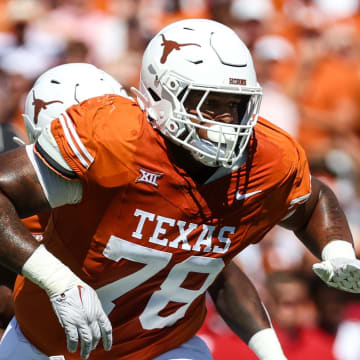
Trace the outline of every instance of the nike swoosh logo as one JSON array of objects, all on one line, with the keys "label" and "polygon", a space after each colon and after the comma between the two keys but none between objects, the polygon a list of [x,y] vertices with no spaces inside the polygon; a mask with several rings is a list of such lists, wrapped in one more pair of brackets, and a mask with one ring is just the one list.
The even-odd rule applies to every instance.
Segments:
[{"label": "nike swoosh logo", "polygon": [[238,190],[236,193],[236,200],[243,200],[261,192],[263,191],[261,190],[257,190],[259,191],[255,191],[250,193],[241,194]]}]

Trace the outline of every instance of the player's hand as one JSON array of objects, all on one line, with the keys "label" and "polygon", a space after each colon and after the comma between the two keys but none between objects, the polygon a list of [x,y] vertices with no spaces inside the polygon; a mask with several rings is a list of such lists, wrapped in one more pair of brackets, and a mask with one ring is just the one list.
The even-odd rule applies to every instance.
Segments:
[{"label": "player's hand", "polygon": [[103,309],[99,299],[95,291],[89,286],[83,282],[80,282],[79,285],[73,287],[58,295],[51,296],[50,298],[52,305],[61,325],[65,329],[68,350],[72,353],[77,350],[79,337],[81,346],[80,353],[81,358],[86,359],[89,357],[91,351],[96,348],[101,337],[103,341],[104,350],[110,350],[112,345],[112,327],[110,322]]},{"label": "player's hand", "polygon": [[67,349],[72,353],[76,351],[80,340],[80,357],[86,360],[89,356],[91,351],[95,349],[101,337],[103,341],[104,350],[110,350],[112,345],[112,327],[110,322],[103,309],[95,290],[85,283],[67,266],[46,249],[45,244],[40,244],[25,262],[21,270],[23,275],[46,291],[49,297],[55,312],[61,325],[65,331],[67,342]]},{"label": "player's hand", "polygon": [[313,269],[316,274],[326,283],[330,286],[345,291],[355,293],[360,293],[360,260],[356,259],[340,258],[334,258],[313,265]]}]

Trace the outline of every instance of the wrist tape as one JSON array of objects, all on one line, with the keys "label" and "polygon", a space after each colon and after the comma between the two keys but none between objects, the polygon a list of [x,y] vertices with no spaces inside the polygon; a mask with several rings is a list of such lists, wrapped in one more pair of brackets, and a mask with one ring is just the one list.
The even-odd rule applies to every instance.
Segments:
[{"label": "wrist tape", "polygon": [[49,297],[60,294],[72,287],[77,285],[82,282],[69,268],[47,250],[42,243],[32,254],[23,265],[22,270],[22,274],[27,278],[46,291]]},{"label": "wrist tape", "polygon": [[275,332],[272,328],[268,328],[259,331],[252,336],[249,341],[248,345],[254,352],[260,360],[287,360],[284,354],[279,341]]},{"label": "wrist tape", "polygon": [[321,255],[323,261],[332,260],[330,259],[338,258],[342,258],[355,259],[356,257],[354,249],[351,243],[348,242],[343,240],[334,240],[330,242],[323,248]]}]

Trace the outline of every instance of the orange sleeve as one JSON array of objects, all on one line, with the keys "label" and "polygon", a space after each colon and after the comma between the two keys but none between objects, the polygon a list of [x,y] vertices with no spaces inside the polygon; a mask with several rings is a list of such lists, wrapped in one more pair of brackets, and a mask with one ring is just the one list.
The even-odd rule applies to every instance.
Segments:
[{"label": "orange sleeve", "polygon": [[282,214],[281,216],[285,216],[288,212],[308,199],[311,193],[311,180],[309,166],[305,152],[299,143],[285,131],[264,119],[260,118],[257,127],[258,146],[259,168],[263,171],[258,171],[261,175],[262,186],[271,190],[265,203],[267,208]]},{"label": "orange sleeve", "polygon": [[131,164],[138,145],[138,139],[141,134],[144,118],[144,114],[133,101],[115,95],[106,95],[101,97],[91,99],[70,108],[59,118],[53,121],[51,125],[51,131],[56,141],[62,155],[67,164],[76,172],[80,179],[86,182],[91,181],[105,187],[119,186],[119,178],[124,177],[125,182],[129,172],[129,164]]},{"label": "orange sleeve", "polygon": [[293,155],[293,162],[291,175],[294,179],[289,194],[287,198],[288,209],[291,210],[303,203],[310,197],[311,193],[311,178],[308,161],[304,149],[293,139],[294,148]]},{"label": "orange sleeve", "polygon": [[292,210],[299,205],[303,203],[310,197],[311,193],[311,179],[309,166],[304,149],[294,140],[293,141],[294,145],[293,158],[291,170],[289,174],[289,180],[291,180],[291,187],[289,193],[287,197],[287,201],[288,209]]},{"label": "orange sleeve", "polygon": [[44,233],[50,214],[49,210],[40,214],[29,217],[22,219],[22,221],[29,230],[34,236],[38,235],[42,235]]}]

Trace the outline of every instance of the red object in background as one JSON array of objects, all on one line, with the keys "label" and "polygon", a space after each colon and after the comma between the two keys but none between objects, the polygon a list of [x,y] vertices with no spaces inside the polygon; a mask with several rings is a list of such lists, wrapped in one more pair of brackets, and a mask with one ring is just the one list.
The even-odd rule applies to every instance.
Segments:
[{"label": "red object in background", "polygon": [[353,321],[360,321],[360,303],[358,302],[351,302],[346,306],[345,307],[342,315],[342,319],[344,320]]},{"label": "red object in background", "polygon": [[202,327],[197,334],[199,336],[206,342],[213,356],[214,360],[229,360],[237,358],[243,360],[259,360],[256,356],[244,342],[231,331],[216,311],[212,302],[208,301],[207,303],[208,313],[204,323]]},{"label": "red object in background", "polygon": [[333,350],[333,344],[335,339],[335,335],[330,334],[319,328],[305,328],[299,329],[296,333],[290,334],[279,328],[274,326],[285,354],[288,360],[335,360],[332,350]]},{"label": "red object in background", "polygon": [[[232,359],[251,360],[259,360],[249,347],[232,332],[215,310],[213,304],[208,302],[208,314],[202,327],[197,334],[206,342],[213,356],[214,360],[228,360]],[[303,328],[291,334],[287,333],[283,330],[275,326],[276,331],[285,354],[288,360],[335,360],[332,351],[335,336],[327,333],[323,330],[319,328]]]}]

